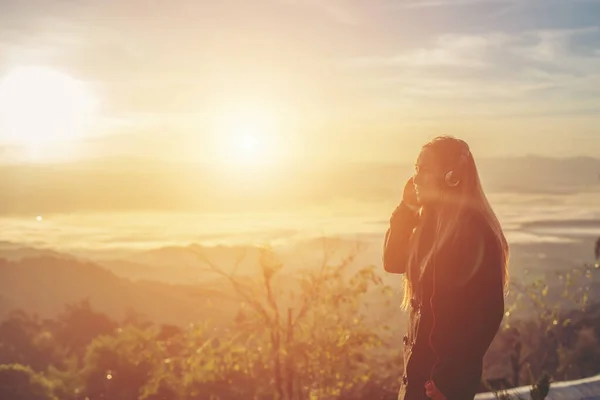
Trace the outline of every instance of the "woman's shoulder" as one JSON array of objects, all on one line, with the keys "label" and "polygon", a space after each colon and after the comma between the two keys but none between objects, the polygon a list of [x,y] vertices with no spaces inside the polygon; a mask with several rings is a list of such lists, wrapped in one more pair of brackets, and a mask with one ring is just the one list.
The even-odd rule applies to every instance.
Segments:
[{"label": "woman's shoulder", "polygon": [[479,210],[473,209],[468,209],[464,211],[459,222],[457,240],[458,240],[466,244],[478,242],[482,242],[487,245],[493,243],[495,239],[493,231],[489,223],[483,214]]}]

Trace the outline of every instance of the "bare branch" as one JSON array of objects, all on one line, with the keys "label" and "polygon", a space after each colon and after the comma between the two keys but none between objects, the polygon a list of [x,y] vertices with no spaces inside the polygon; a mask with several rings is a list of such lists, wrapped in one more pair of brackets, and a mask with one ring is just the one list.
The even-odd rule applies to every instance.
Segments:
[{"label": "bare branch", "polygon": [[261,304],[248,293],[249,291],[248,287],[243,284],[231,274],[227,273],[206,258],[206,256],[197,251],[192,249],[187,249],[196,256],[209,267],[209,270],[227,279],[233,287],[238,295],[249,304],[264,318],[266,323],[271,324],[272,321],[268,313]]},{"label": "bare branch", "polygon": [[234,264],[231,274],[233,276],[235,275],[239,267],[243,261],[247,254],[247,248],[245,248],[244,247],[243,252]]},{"label": "bare branch", "polygon": [[278,307],[277,302],[273,293],[271,283],[273,275],[273,270],[270,265],[268,265],[269,260],[266,258],[271,254],[269,250],[263,249],[261,251],[261,258],[260,262],[263,270],[263,276],[266,293],[267,301],[273,310],[275,314],[276,325],[279,326],[279,311]]},{"label": "bare branch", "polygon": [[[321,266],[318,276],[316,276],[310,289],[307,291],[302,304],[299,312],[295,319],[294,324],[301,320],[306,315],[315,299],[317,297],[316,294],[319,291],[324,280],[324,273],[327,266],[324,262]],[[356,258],[358,251],[357,250],[341,261],[340,265],[336,267],[339,270],[343,270],[353,262]]]}]

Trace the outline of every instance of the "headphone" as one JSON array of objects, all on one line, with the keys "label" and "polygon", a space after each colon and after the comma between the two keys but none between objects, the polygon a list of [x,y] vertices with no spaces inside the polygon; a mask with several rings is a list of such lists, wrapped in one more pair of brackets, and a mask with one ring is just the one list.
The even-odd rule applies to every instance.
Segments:
[{"label": "headphone", "polygon": [[470,150],[466,150],[466,152],[461,154],[455,168],[452,170],[448,171],[444,177],[444,180],[447,186],[451,187],[455,187],[459,185],[461,181],[461,175],[462,177],[464,167],[467,161],[470,154]]}]

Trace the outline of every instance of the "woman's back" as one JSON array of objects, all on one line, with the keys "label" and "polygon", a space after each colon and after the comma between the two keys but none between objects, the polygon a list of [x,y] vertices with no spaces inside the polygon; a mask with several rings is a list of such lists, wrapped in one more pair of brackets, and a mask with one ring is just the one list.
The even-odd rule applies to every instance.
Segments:
[{"label": "woman's back", "polygon": [[460,398],[470,398],[474,396],[481,380],[481,366],[483,357],[498,329],[504,312],[503,291],[501,273],[497,260],[499,248],[494,237],[480,216],[471,216],[461,227],[455,243],[446,245],[423,269],[414,288],[409,324],[408,345],[405,354],[405,366],[407,374],[413,376],[407,388],[413,399],[416,394],[424,395],[424,384],[432,378],[438,386]]}]

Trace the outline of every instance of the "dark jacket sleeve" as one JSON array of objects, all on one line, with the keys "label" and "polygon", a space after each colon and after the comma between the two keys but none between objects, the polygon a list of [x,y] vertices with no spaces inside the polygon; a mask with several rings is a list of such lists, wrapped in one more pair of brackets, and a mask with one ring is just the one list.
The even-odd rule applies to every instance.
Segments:
[{"label": "dark jacket sleeve", "polygon": [[504,314],[504,301],[500,250],[493,237],[481,224],[475,224],[466,229],[458,238],[449,259],[443,263],[451,267],[438,272],[434,283],[436,290],[433,301],[435,313],[432,341],[438,360],[432,371],[432,379],[439,390],[449,400],[472,399],[481,381],[483,358],[498,330]]},{"label": "dark jacket sleeve", "polygon": [[385,272],[400,274],[405,273],[407,266],[408,257],[410,252],[410,239],[414,229],[418,221],[418,212],[414,211],[401,202],[392,214],[389,227],[385,235],[383,253],[383,264]]}]

